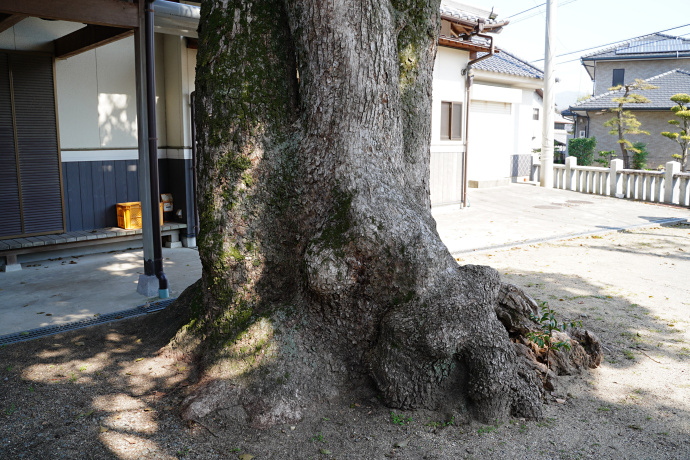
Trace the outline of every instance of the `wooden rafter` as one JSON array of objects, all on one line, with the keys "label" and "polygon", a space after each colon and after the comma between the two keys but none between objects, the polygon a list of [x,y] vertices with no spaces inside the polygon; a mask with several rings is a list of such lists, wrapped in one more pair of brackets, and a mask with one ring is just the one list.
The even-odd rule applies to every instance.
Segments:
[{"label": "wooden rafter", "polygon": [[468,36],[473,31],[474,27],[464,24],[451,23],[450,25],[451,29],[452,32],[457,36],[467,35]]},{"label": "wooden rafter", "polygon": [[1,33],[8,29],[12,27],[27,17],[26,15],[16,14],[0,14],[0,33]]},{"label": "wooden rafter", "polygon": [[69,34],[54,40],[55,56],[58,59],[64,59],[124,38],[134,33],[131,29],[127,29],[97,25],[87,25],[87,26]]},{"label": "wooden rafter", "polygon": [[0,13],[30,16],[51,19],[126,28],[138,28],[138,4],[122,0],[0,0]]}]

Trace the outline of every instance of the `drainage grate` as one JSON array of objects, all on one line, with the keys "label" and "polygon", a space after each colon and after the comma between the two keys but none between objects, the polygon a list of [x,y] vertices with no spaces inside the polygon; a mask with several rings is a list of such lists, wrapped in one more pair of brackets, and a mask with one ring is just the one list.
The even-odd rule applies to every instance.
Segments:
[{"label": "drainage grate", "polygon": [[0,336],[0,346],[10,344],[36,339],[64,332],[71,331],[105,323],[111,322],[143,315],[159,311],[164,309],[177,299],[173,298],[138,306],[134,308],[122,311],[100,315],[96,317],[70,323],[33,329],[26,331]]}]

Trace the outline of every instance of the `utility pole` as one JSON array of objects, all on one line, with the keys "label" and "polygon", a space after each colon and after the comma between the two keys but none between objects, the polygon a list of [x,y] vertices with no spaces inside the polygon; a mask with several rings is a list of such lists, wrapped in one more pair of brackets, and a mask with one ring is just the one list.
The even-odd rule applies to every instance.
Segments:
[{"label": "utility pole", "polygon": [[555,70],[554,59],[555,53],[556,31],[556,20],[557,0],[546,0],[545,54],[544,89],[542,127],[542,136],[540,184],[543,188],[553,188],[553,167],[554,145],[554,116]]}]

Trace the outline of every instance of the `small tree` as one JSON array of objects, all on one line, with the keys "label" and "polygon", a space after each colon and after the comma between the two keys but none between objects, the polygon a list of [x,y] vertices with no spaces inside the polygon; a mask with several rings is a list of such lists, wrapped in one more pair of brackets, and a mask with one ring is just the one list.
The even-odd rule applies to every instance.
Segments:
[{"label": "small tree", "polygon": [[662,135],[676,142],[680,147],[682,153],[679,155],[675,153],[672,157],[679,160],[681,164],[682,171],[686,171],[686,160],[688,155],[688,151],[690,147],[690,95],[683,93],[674,94],[670,99],[677,104],[671,110],[679,120],[674,119],[668,121],[668,123],[679,128],[680,132],[661,132]]},{"label": "small tree", "polygon": [[625,135],[650,134],[649,132],[640,129],[641,124],[630,110],[623,110],[624,104],[639,104],[651,102],[648,98],[638,93],[632,91],[640,91],[652,89],[656,89],[657,87],[648,83],[641,79],[636,79],[634,83],[609,88],[610,91],[617,91],[621,89],[625,90],[622,97],[613,98],[614,102],[618,103],[618,107],[609,110],[617,115],[604,123],[604,126],[613,128],[608,133],[618,136],[618,142],[620,146],[625,169],[630,168],[630,163],[629,152],[637,152],[631,141],[627,140]]},{"label": "small tree", "polygon": [[603,167],[607,168],[610,166],[610,162],[617,157],[614,150],[610,150],[606,151],[598,151],[599,157],[593,160],[598,163]]},{"label": "small tree", "polygon": [[568,148],[569,155],[577,158],[578,165],[583,166],[591,166],[593,161],[594,151],[596,144],[596,140],[595,136],[590,138],[577,138],[569,139]]},{"label": "small tree", "polygon": [[633,143],[633,146],[637,151],[634,152],[632,158],[632,169],[642,170],[647,169],[647,160],[649,153],[647,150],[647,144],[638,141],[638,142]]}]

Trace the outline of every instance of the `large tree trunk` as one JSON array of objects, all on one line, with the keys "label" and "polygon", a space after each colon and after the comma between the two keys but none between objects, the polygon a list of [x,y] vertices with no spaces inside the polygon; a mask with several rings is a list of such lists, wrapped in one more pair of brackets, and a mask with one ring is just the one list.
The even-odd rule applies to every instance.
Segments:
[{"label": "large tree trunk", "polygon": [[299,419],[307,409],[353,386],[374,383],[386,403],[394,407],[458,410],[487,422],[513,415],[537,418],[541,416],[541,385],[535,372],[519,360],[507,332],[494,311],[501,286],[497,272],[487,267],[458,265],[439,238],[428,200],[431,82],[439,25],[439,0],[362,0],[355,3],[337,0],[220,0],[203,2],[196,81],[199,142],[199,206],[202,225],[198,243],[204,272],[200,283],[184,296],[191,305],[192,317],[171,345],[203,356],[205,384],[186,402],[185,417],[197,418],[218,407],[241,406],[256,427]]}]

